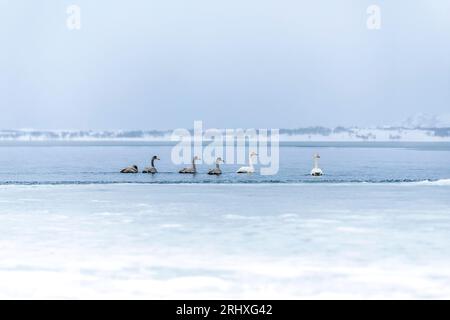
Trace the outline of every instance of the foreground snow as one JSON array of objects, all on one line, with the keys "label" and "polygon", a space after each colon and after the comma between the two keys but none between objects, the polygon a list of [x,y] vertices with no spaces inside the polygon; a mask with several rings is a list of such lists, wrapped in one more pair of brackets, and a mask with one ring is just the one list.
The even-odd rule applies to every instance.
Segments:
[{"label": "foreground snow", "polygon": [[253,298],[450,298],[450,240],[448,236],[450,216],[449,184],[442,181],[438,183],[311,185],[170,185],[0,186],[0,298],[151,298],[164,299],[231,298],[236,299]]}]

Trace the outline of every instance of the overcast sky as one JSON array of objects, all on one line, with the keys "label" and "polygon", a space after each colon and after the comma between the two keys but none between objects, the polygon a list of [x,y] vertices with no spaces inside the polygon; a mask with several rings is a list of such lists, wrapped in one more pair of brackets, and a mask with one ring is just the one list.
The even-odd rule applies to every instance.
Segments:
[{"label": "overcast sky", "polygon": [[[450,113],[450,0],[387,1],[383,0],[326,0],[87,0],[0,0],[0,128],[71,129],[159,129],[183,127],[192,128],[194,120],[203,120],[208,127],[228,128],[243,127],[274,128],[319,125],[373,125],[397,122],[417,112]],[[370,4],[378,4],[382,11],[381,30],[368,30],[366,9]],[[81,30],[68,30],[66,7],[75,3],[81,7]]]}]

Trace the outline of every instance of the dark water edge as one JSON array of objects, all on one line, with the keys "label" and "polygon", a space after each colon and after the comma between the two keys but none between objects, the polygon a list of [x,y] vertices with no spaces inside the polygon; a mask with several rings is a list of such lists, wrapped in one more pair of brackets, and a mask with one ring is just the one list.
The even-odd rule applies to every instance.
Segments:
[{"label": "dark water edge", "polygon": [[345,184],[358,185],[370,184],[371,185],[384,184],[388,185],[401,184],[430,183],[430,185],[443,181],[438,179],[418,180],[407,179],[399,180],[394,179],[390,180],[374,180],[370,181],[358,180],[331,180],[303,181],[275,180],[241,181],[237,182],[224,180],[218,181],[202,179],[203,180],[191,181],[0,181],[0,186],[12,186],[10,185],[27,186],[52,185],[56,186],[63,185],[133,185],[196,185],[200,184],[221,185],[253,185],[257,184],[262,185],[268,185],[272,184],[283,185],[335,185],[341,185]]}]

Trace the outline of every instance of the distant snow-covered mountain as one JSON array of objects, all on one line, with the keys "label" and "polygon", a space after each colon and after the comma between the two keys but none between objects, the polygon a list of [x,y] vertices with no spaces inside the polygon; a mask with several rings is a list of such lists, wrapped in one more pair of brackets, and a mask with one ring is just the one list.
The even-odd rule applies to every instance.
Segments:
[{"label": "distant snow-covered mountain", "polygon": [[436,115],[430,114],[420,113],[406,119],[401,125],[402,127],[415,129],[416,128],[446,128],[450,127],[450,114],[442,115]]},{"label": "distant snow-covered mountain", "polygon": [[[450,114],[437,116],[422,113],[410,117],[396,125],[365,128],[359,127],[344,127],[342,126],[331,128],[320,126],[291,129],[279,129],[280,141],[343,141],[379,141],[383,142],[388,141],[403,141],[407,142],[420,141],[450,141]],[[119,130],[115,131],[85,130],[42,130],[25,129],[21,130],[0,130],[0,141],[150,141],[160,142],[171,141],[172,135],[172,130]],[[222,130],[223,135],[225,136],[225,130]]]}]

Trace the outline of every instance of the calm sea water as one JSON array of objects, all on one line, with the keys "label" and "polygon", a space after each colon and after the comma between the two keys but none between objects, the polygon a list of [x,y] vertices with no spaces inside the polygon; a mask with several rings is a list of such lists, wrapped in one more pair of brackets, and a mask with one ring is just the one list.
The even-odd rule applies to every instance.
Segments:
[{"label": "calm sea water", "polygon": [[[254,175],[236,175],[236,170],[242,165],[222,164],[223,175],[219,177],[205,175],[213,165],[199,164],[198,169],[199,173],[194,176],[177,174],[178,170],[184,166],[175,166],[171,161],[172,146],[163,144],[135,143],[115,143],[107,144],[103,143],[36,143],[32,144],[4,143],[0,146],[0,184],[72,184],[95,183],[247,183],[314,183],[365,182],[374,183],[409,182],[446,179],[450,177],[450,143],[391,143],[387,144],[363,143],[321,143],[317,144],[293,143],[282,145],[280,149],[280,168],[278,174],[269,176]],[[141,169],[149,165],[152,155],[158,155],[162,160],[155,162],[160,174],[154,175],[139,174],[135,175],[125,175],[118,172],[124,167],[135,164]],[[312,155],[318,151],[322,157],[320,165],[326,174],[319,178],[308,176],[312,166]]]}]

